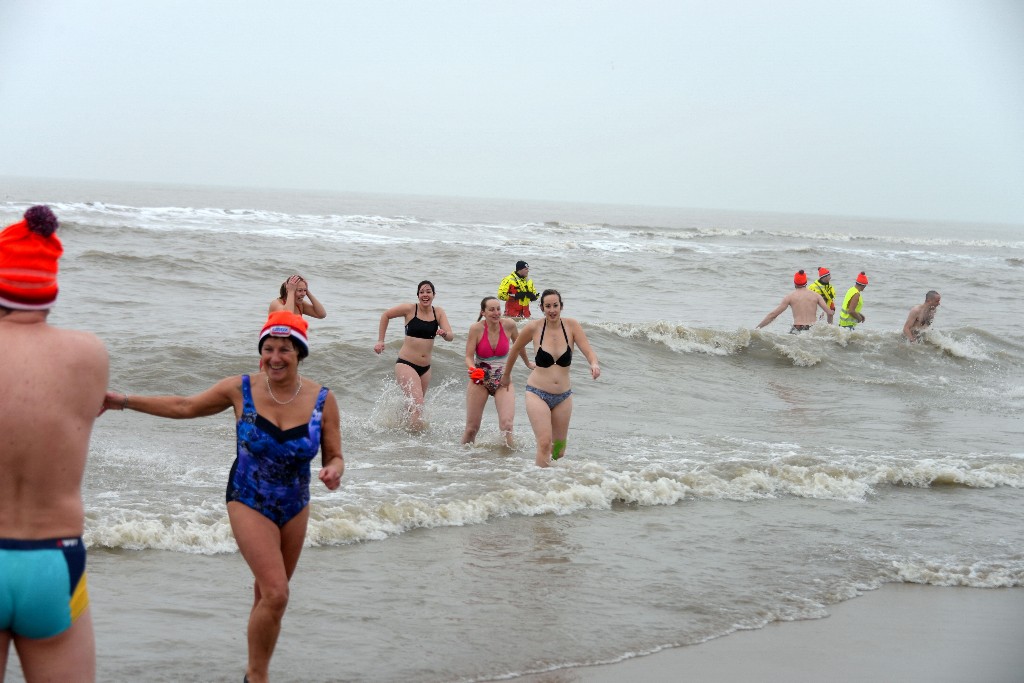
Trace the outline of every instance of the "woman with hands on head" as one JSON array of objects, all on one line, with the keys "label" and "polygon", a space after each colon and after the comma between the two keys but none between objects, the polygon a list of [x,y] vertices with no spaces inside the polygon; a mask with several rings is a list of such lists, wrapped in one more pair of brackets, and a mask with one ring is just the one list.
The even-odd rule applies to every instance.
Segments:
[{"label": "woman with hands on head", "polygon": [[[462,443],[473,443],[480,426],[484,409],[489,396],[493,396],[499,419],[499,426],[507,446],[513,447],[513,425],[515,410],[515,397],[513,391],[499,391],[500,384],[511,343],[515,342],[519,335],[517,325],[513,320],[502,317],[500,301],[496,297],[488,296],[481,301],[480,317],[470,328],[466,344],[465,359],[470,379],[467,386],[466,403],[466,425]],[[532,369],[534,365],[528,358],[525,348],[521,348],[520,353],[525,364]]]},{"label": "woman with hands on head", "polygon": [[291,276],[281,285],[279,297],[274,299],[270,302],[268,314],[281,310],[294,313],[298,315],[304,315],[321,319],[326,318],[326,311],[324,307],[309,290],[308,283],[302,276],[296,274]]},{"label": "woman with hands on head", "polygon": [[540,298],[542,317],[525,325],[509,352],[509,356],[500,383],[506,392],[511,383],[511,371],[519,354],[529,342],[533,342],[535,350],[535,366],[527,380],[526,391],[526,408],[536,439],[536,465],[545,468],[565,454],[568,429],[573,407],[569,375],[573,345],[581,351],[589,363],[592,378],[596,380],[601,374],[596,354],[591,347],[580,323],[574,319],[561,317],[563,305],[560,293],[552,288],[543,291]]},{"label": "woman with hands on head", "polygon": [[299,374],[299,364],[308,354],[307,323],[297,314],[280,310],[269,315],[258,341],[262,370],[259,374],[227,377],[194,396],[144,396],[107,392],[103,409],[133,410],[161,417],[183,419],[214,415],[232,407],[236,420],[237,454],[229,476],[226,495],[228,518],[240,551],[254,576],[254,603],[249,617],[247,681],[254,683],[266,682],[269,666],[289,597],[289,583],[303,547],[309,515],[310,485],[310,461],[321,450],[323,463],[318,477],[329,490],[338,489],[344,471],[339,410],[334,393]]},{"label": "woman with hands on head", "polygon": [[435,288],[431,282],[424,280],[417,285],[417,302],[399,304],[385,311],[380,318],[378,340],[373,349],[378,355],[384,351],[386,332],[390,319],[401,317],[405,320],[405,337],[396,362],[395,371],[396,380],[410,401],[409,411],[410,427],[418,431],[425,427],[422,417],[424,400],[431,378],[430,370],[434,338],[440,336],[447,341],[452,341],[454,336],[443,308],[433,306]]}]

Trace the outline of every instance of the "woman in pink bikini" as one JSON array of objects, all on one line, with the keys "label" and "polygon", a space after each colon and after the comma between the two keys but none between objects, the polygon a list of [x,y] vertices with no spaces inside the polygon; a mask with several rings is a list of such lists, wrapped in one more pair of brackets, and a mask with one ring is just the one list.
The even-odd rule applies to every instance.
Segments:
[{"label": "woman in pink bikini", "polygon": [[[479,430],[485,405],[489,396],[493,396],[499,419],[499,426],[507,446],[513,447],[512,433],[515,409],[515,395],[511,392],[498,392],[510,346],[518,337],[518,330],[514,320],[502,318],[500,302],[495,296],[482,299],[480,315],[469,331],[466,347],[465,360],[470,377],[466,397],[466,424],[462,444],[472,443]],[[520,356],[528,367],[534,367],[523,348]]]}]

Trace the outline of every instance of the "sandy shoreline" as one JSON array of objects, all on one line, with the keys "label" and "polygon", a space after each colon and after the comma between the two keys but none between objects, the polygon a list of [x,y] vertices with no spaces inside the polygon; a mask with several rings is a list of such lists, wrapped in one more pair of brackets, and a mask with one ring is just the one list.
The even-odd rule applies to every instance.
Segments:
[{"label": "sandy shoreline", "polygon": [[739,632],[697,645],[672,649],[610,665],[584,667],[516,678],[517,683],[617,683],[623,681],[665,683],[681,681],[724,682],[755,680],[816,683],[822,681],[864,681],[1021,683],[1024,679],[1024,589],[991,589],[930,587],[913,584],[889,584],[880,589],[828,608],[831,615],[825,619],[771,624],[760,630]]}]

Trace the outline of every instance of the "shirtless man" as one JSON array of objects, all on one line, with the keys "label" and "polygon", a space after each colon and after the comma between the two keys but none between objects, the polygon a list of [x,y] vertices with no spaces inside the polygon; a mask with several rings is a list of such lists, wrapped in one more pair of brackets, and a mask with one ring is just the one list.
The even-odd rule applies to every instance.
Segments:
[{"label": "shirtless man", "polygon": [[54,233],[58,221],[48,207],[36,206],[26,211],[24,220],[0,231],[0,336],[7,359],[0,366],[0,573],[0,594],[14,599],[0,599],[0,681],[6,668],[10,644],[14,643],[26,681],[95,681],[95,645],[85,577],[84,516],[81,487],[91,430],[103,404],[108,377],[108,355],[102,342],[90,333],[53,328],[46,321],[57,294],[57,263],[63,248]]},{"label": "shirtless man", "polygon": [[833,312],[819,294],[807,289],[807,275],[803,269],[794,274],[794,284],[795,290],[783,298],[780,304],[772,311],[756,326],[759,330],[772,322],[787,308],[791,308],[793,319],[793,324],[790,330],[791,334],[809,330],[815,321],[818,307],[826,314],[828,323],[831,324],[833,320]]},{"label": "shirtless man", "polygon": [[917,305],[912,308],[904,325],[902,334],[910,343],[919,341],[922,333],[931,325],[937,308],[940,304],[941,298],[940,294],[934,290],[929,290],[926,295],[924,303]]}]

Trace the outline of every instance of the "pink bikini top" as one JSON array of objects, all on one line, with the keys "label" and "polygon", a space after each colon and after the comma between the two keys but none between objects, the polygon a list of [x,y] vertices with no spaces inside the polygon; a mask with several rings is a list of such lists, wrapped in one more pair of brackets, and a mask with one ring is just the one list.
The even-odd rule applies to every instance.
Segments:
[{"label": "pink bikini top", "polygon": [[508,336],[505,333],[503,325],[499,325],[499,339],[496,348],[492,348],[488,337],[489,337],[486,325],[481,339],[478,343],[475,351],[478,358],[482,360],[507,356],[510,348]]}]

